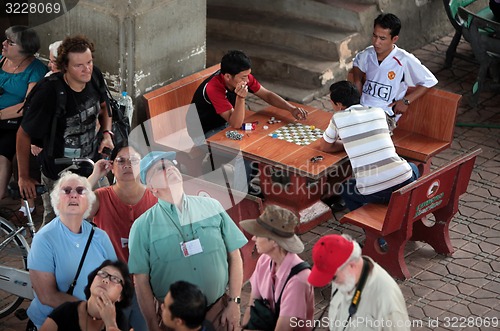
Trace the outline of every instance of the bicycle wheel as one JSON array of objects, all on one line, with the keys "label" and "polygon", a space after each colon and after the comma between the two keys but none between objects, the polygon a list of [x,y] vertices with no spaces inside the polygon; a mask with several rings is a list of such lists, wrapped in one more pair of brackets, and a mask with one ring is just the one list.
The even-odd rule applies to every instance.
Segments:
[{"label": "bicycle wheel", "polygon": [[[16,227],[4,219],[0,217],[0,246],[6,243],[8,244],[0,250],[0,265],[17,269],[26,270],[27,268],[27,257],[29,249],[29,245],[23,236],[18,234],[10,240],[7,240],[12,232],[15,231]],[[3,275],[0,270],[0,319],[14,312],[23,301],[24,299],[5,290],[3,284],[8,285],[9,279],[9,275]]]}]

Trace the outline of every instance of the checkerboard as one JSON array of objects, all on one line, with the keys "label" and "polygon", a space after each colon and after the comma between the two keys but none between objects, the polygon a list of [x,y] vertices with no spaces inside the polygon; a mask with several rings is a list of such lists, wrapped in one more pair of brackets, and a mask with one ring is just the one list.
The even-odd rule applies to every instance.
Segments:
[{"label": "checkerboard", "polygon": [[290,123],[286,125],[269,134],[273,138],[287,141],[301,146],[305,146],[310,144],[323,136],[324,131],[318,128],[312,127],[308,125],[304,125],[301,123]]}]

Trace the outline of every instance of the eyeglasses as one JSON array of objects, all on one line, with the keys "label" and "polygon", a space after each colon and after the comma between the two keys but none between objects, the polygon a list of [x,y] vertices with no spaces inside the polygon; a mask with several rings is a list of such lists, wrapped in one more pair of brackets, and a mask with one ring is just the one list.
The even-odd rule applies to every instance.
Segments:
[{"label": "eyeglasses", "polygon": [[164,159],[160,159],[162,160],[157,164],[156,164],[148,171],[148,175],[149,175],[146,179],[147,183],[153,177],[159,173],[162,172],[171,167],[176,167],[176,165],[177,161],[172,161]]},{"label": "eyeglasses", "polygon": [[6,41],[9,46],[13,46],[17,45],[17,43],[10,39],[6,37],[5,41]]},{"label": "eyeglasses", "polygon": [[98,276],[103,279],[104,279],[108,278],[112,283],[123,285],[123,281],[118,277],[110,274],[105,271],[101,270],[100,269],[97,273],[97,277]]},{"label": "eyeglasses", "polygon": [[64,193],[65,195],[69,195],[73,192],[75,192],[79,195],[83,196],[83,195],[87,194],[87,190],[85,187],[81,186],[79,186],[74,189],[73,188],[68,186],[69,187],[65,187],[61,188],[61,193]]},{"label": "eyeglasses", "polygon": [[115,162],[119,165],[122,166],[124,165],[129,161],[131,165],[136,165],[140,163],[140,158],[134,157],[128,158],[122,157],[118,157],[113,161]]}]

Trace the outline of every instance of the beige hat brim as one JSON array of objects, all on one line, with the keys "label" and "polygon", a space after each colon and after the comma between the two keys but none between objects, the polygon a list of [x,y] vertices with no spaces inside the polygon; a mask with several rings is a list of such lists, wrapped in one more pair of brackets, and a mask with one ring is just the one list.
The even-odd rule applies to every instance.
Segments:
[{"label": "beige hat brim", "polygon": [[292,237],[287,238],[279,236],[266,229],[257,223],[256,219],[250,219],[246,220],[240,221],[239,225],[246,231],[252,235],[259,237],[263,237],[268,238],[273,240],[281,247],[285,250],[289,252],[298,254],[304,252],[304,245],[298,236],[294,234]]}]

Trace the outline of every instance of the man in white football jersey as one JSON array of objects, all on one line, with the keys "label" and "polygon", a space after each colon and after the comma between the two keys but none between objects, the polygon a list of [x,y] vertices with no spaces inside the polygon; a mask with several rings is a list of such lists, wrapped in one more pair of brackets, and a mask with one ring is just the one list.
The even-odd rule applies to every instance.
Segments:
[{"label": "man in white football jersey", "polygon": [[[378,16],[374,21],[374,26],[372,38],[372,45],[356,55],[353,65],[354,82],[361,94],[361,104],[365,106],[380,107],[391,117],[405,112],[410,104],[427,91],[427,89],[437,84],[437,79],[414,55],[396,46],[399,36],[401,25],[399,18],[392,14],[386,13]],[[408,92],[408,86],[416,87]]]}]

